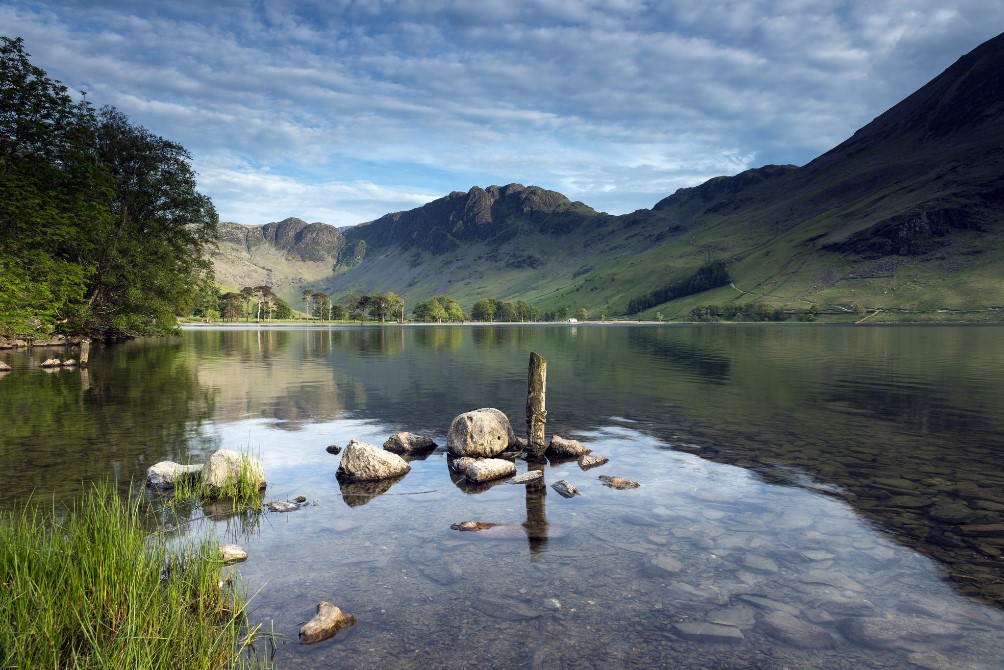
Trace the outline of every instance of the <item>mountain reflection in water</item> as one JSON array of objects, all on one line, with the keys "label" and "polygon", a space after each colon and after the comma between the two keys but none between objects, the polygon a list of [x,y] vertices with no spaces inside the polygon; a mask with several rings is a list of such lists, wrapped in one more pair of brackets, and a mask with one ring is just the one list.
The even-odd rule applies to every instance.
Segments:
[{"label": "mountain reflection in water", "polygon": [[[310,504],[295,512],[217,521],[206,510],[192,509],[191,531],[237,536],[252,556],[237,569],[258,594],[256,614],[290,638],[323,599],[357,616],[355,629],[324,645],[278,647],[279,667],[662,667],[998,667],[1003,655],[1004,478],[999,467],[1004,430],[1004,400],[997,389],[1004,365],[999,328],[661,327],[486,327],[197,330],[178,340],[98,350],[85,385],[79,373],[41,374],[22,352],[0,352],[16,370],[0,379],[0,418],[8,428],[0,438],[0,469],[16,473],[0,499],[6,508],[36,488],[78,490],[80,477],[139,477],[156,459],[196,460],[218,446],[259,451],[269,476],[268,501],[306,495]],[[611,463],[585,472],[573,462],[540,464],[545,484],[462,489],[453,483],[443,453],[412,461],[412,472],[384,488],[342,489],[334,476],[339,460],[323,449],[355,438],[381,445],[397,429],[430,434],[442,444],[452,416],[476,407],[496,406],[521,430],[530,350],[548,358],[548,432],[582,440]],[[616,492],[596,479],[606,473],[640,481],[640,489]],[[570,480],[582,494],[566,500],[548,488],[558,479]],[[469,519],[495,525],[490,532],[458,532],[450,526]]]}]

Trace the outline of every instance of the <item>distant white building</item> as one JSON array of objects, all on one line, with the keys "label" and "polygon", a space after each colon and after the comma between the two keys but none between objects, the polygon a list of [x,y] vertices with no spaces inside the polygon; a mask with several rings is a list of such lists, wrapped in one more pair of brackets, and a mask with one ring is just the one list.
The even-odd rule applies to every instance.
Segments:
[{"label": "distant white building", "polygon": [[577,323],[578,322],[576,318],[569,318],[567,322],[571,324]]}]

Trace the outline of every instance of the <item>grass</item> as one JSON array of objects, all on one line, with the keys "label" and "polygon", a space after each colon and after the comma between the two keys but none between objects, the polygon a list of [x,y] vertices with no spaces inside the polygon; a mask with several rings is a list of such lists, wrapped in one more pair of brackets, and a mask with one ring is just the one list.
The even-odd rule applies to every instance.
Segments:
[{"label": "grass", "polygon": [[262,492],[259,485],[261,473],[256,464],[260,464],[260,458],[256,455],[241,453],[240,465],[235,470],[231,469],[227,478],[218,486],[210,486],[205,477],[182,478],[176,482],[174,489],[174,499],[176,503],[194,500],[201,502],[220,500],[227,500],[231,502],[233,511],[247,507],[261,508]]},{"label": "grass", "polygon": [[72,508],[44,514],[28,504],[23,511],[0,515],[0,582],[4,595],[0,600],[0,664],[4,668],[89,668],[208,669],[267,666],[266,660],[249,657],[246,647],[258,629],[249,629],[246,598],[239,588],[223,585],[223,567],[215,538],[171,549],[160,535],[149,536],[143,529],[140,499],[123,501],[109,483],[91,487]]}]

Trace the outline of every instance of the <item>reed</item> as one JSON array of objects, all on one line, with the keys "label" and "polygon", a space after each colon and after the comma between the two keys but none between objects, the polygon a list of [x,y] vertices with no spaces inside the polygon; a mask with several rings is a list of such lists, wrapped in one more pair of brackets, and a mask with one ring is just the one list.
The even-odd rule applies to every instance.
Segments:
[{"label": "reed", "polygon": [[203,477],[186,478],[176,483],[174,490],[174,499],[176,503],[190,501],[205,502],[215,500],[230,500],[234,511],[245,508],[260,508],[262,501],[262,491],[259,485],[259,474],[252,462],[260,462],[260,458],[255,455],[244,453],[239,468],[219,487],[210,487]]},{"label": "reed", "polygon": [[249,656],[246,646],[253,635],[248,622],[246,596],[228,575],[225,583],[216,539],[208,538],[171,549],[159,534],[147,535],[142,526],[141,500],[130,498],[124,501],[108,483],[90,487],[72,508],[43,513],[29,503],[21,511],[0,515],[0,582],[4,595],[0,600],[0,668],[91,668],[210,669],[267,666],[267,659]]}]

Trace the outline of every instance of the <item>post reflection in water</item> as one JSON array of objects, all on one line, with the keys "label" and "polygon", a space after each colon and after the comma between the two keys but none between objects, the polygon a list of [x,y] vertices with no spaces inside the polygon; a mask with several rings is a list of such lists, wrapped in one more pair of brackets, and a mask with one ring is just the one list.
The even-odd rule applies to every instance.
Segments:
[{"label": "post reflection in water", "polygon": [[541,477],[527,483],[525,495],[526,519],[523,525],[526,534],[530,552],[532,558],[546,550],[549,537],[549,527],[546,516],[546,506],[547,486],[543,475],[546,463],[544,459],[527,460],[528,471],[537,471],[542,473]]}]

